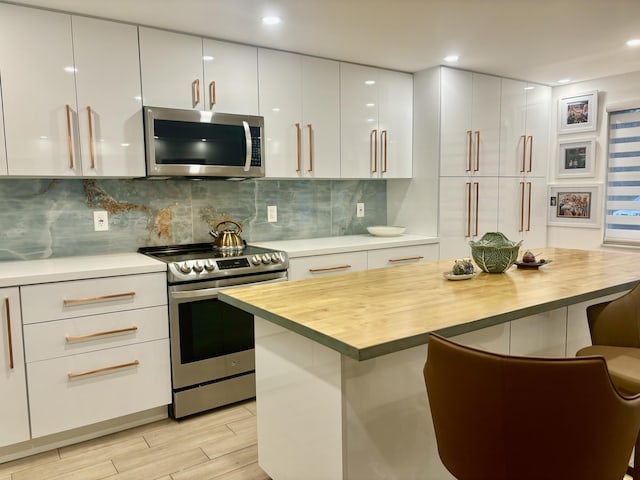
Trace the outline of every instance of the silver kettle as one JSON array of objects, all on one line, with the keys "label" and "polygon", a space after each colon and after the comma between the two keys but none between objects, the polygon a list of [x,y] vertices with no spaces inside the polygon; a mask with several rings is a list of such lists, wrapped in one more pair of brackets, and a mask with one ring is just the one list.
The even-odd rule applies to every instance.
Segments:
[{"label": "silver kettle", "polygon": [[[214,245],[219,249],[225,251],[237,251],[241,250],[246,246],[240,235],[242,229],[241,225],[231,220],[227,220],[218,223],[209,233],[214,239]],[[227,228],[220,229],[218,228],[226,224],[232,224],[237,227],[235,229]]]}]

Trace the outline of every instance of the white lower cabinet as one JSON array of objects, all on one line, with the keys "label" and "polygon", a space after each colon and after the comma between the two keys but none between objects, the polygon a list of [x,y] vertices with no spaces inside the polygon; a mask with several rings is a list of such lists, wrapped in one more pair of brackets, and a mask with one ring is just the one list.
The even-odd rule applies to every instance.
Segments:
[{"label": "white lower cabinet", "polygon": [[395,266],[438,260],[439,249],[438,244],[426,244],[424,245],[407,246],[401,247],[387,248],[375,250],[369,250],[367,253],[367,268],[371,269]]},{"label": "white lower cabinet", "polygon": [[566,353],[566,345],[567,331],[566,327],[567,307],[546,312],[511,321],[511,331],[510,354],[524,356],[549,357],[564,357]]},{"label": "white lower cabinet", "polygon": [[29,440],[30,436],[26,381],[21,326],[21,316],[19,291],[17,287],[0,289],[0,298],[2,302],[0,314],[0,382],[0,447]]},{"label": "white lower cabinet", "polygon": [[358,251],[356,252],[341,253],[292,258],[289,264],[289,280],[296,280],[321,276],[334,273],[341,273],[353,271],[367,270],[367,251]]},{"label": "white lower cabinet", "polygon": [[171,403],[170,354],[169,348],[166,276],[164,272],[150,273],[47,283],[21,287],[25,358],[28,381],[29,405],[32,439],[155,408]]},{"label": "white lower cabinet", "polygon": [[167,338],[159,340],[35,362],[27,364],[28,382],[32,431],[33,438],[51,434],[168,404],[171,402],[171,387],[169,373],[169,342]]}]

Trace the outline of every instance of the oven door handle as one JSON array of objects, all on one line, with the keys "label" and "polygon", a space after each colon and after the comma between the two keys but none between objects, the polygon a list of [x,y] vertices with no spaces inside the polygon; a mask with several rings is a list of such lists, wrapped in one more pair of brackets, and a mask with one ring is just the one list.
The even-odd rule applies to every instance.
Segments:
[{"label": "oven door handle", "polygon": [[262,285],[287,281],[287,278],[280,278],[276,279],[235,285],[225,287],[221,287],[209,288],[185,291],[170,292],[170,297],[176,300],[191,299],[195,299],[209,297],[215,297],[220,291],[232,288],[245,287],[255,285]]}]

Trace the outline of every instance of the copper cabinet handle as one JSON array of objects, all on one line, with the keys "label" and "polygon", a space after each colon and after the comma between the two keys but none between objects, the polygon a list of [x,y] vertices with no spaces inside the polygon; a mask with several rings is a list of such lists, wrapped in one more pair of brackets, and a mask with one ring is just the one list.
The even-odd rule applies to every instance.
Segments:
[{"label": "copper cabinet handle", "polygon": [[[383,164],[382,174],[387,172],[387,138],[388,134],[387,130],[382,130],[381,133],[381,142],[382,146],[381,153]],[[384,155],[382,155],[382,150],[384,150]]]},{"label": "copper cabinet handle", "polygon": [[352,268],[352,266],[347,264],[343,265],[320,268],[311,269],[307,270],[312,273],[324,272],[327,271],[342,270]]},{"label": "copper cabinet handle", "polygon": [[301,127],[300,123],[296,123],[295,126],[296,126],[297,157],[297,165],[296,172],[300,173],[301,169]]},{"label": "copper cabinet handle", "polygon": [[127,292],[123,293],[113,294],[82,298],[74,299],[64,299],[62,304],[66,306],[79,303],[88,303],[97,302],[114,299],[127,297],[131,297],[135,296],[135,292]]},{"label": "copper cabinet handle", "polygon": [[5,296],[4,303],[7,321],[7,331],[8,343],[9,365],[9,369],[14,369],[14,361],[13,348],[12,337],[11,320],[9,298]]},{"label": "copper cabinet handle", "polygon": [[471,182],[466,182],[466,188],[467,210],[467,219],[466,232],[465,237],[470,237],[471,235]]},{"label": "copper cabinet handle", "polygon": [[467,156],[467,167],[464,171],[470,172],[472,168],[472,131],[468,129],[467,134],[468,143],[467,145],[468,149]]},{"label": "copper cabinet handle", "polygon": [[479,221],[478,217],[479,209],[479,184],[480,183],[476,182],[474,183],[475,193],[475,236],[478,236],[478,231]]},{"label": "copper cabinet handle", "polygon": [[476,139],[476,165],[474,169],[475,172],[479,171],[480,167],[480,131],[476,131],[475,133]]},{"label": "copper cabinet handle", "polygon": [[78,341],[105,336],[123,333],[127,333],[134,332],[138,330],[138,326],[133,326],[126,328],[113,330],[109,331],[99,332],[83,335],[77,336],[72,336],[66,335],[65,339],[67,343]]},{"label": "copper cabinet handle", "polygon": [[309,136],[309,167],[308,172],[312,172],[313,170],[313,129],[312,124],[307,124]]},{"label": "copper cabinet handle", "polygon": [[406,257],[402,258],[390,259],[388,261],[389,263],[400,262],[413,261],[420,260],[424,258],[424,256],[415,256],[413,257]]},{"label": "copper cabinet handle", "polygon": [[531,229],[531,206],[532,188],[532,184],[531,182],[527,182],[528,190],[528,206],[527,223],[527,227],[526,231],[530,231]]},{"label": "copper cabinet handle", "polygon": [[209,85],[210,108],[211,110],[216,103],[216,85],[215,81],[211,81]]},{"label": "copper cabinet handle", "polygon": [[529,136],[529,167],[527,171],[530,173],[531,171],[532,173],[532,162],[533,142],[533,136]]},{"label": "copper cabinet handle", "polygon": [[199,79],[195,79],[192,83],[192,95],[193,107],[197,106],[200,102],[200,81]]},{"label": "copper cabinet handle", "polygon": [[520,182],[521,196],[521,200],[520,223],[519,232],[523,232],[524,230],[524,221],[525,199],[525,184],[524,182]]},{"label": "copper cabinet handle", "polygon": [[122,364],[85,371],[76,373],[72,372],[68,373],[67,375],[69,379],[72,379],[85,376],[116,370],[138,365],[141,363],[137,360]]},{"label": "copper cabinet handle", "polygon": [[521,137],[523,146],[522,155],[522,163],[520,171],[520,173],[524,173],[525,172],[526,158],[526,151],[527,139],[526,135],[522,135]]},{"label": "copper cabinet handle", "polygon": [[[377,139],[377,129],[373,129],[371,132],[370,136],[370,145],[372,149],[373,153],[373,159],[371,171],[373,173],[377,173],[377,160],[378,162],[377,153],[378,146]],[[371,141],[372,137],[374,141]]]},{"label": "copper cabinet handle", "polygon": [[88,122],[89,131],[88,133],[89,137],[90,151],[90,168],[95,170],[95,148],[93,130],[92,114],[92,110],[90,106],[87,106]]},{"label": "copper cabinet handle", "polygon": [[66,122],[68,137],[68,142],[69,164],[69,168],[72,169],[74,168],[73,144],[72,136],[71,117],[71,107],[67,103],[66,108]]}]

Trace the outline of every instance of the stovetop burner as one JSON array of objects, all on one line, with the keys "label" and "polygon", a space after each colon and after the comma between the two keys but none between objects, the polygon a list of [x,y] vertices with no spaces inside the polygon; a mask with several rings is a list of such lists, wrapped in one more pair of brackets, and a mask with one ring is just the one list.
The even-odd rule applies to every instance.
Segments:
[{"label": "stovetop burner", "polygon": [[197,281],[224,277],[263,273],[284,270],[288,269],[288,258],[286,252],[247,245],[241,250],[225,250],[217,248],[211,243],[190,244],[146,247],[139,248],[138,252],[160,260],[168,264],[168,283],[179,283]]}]

